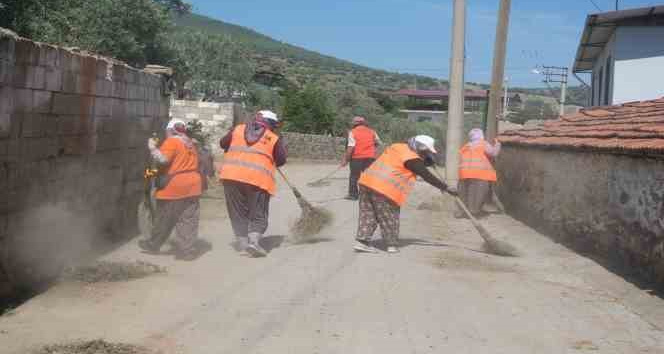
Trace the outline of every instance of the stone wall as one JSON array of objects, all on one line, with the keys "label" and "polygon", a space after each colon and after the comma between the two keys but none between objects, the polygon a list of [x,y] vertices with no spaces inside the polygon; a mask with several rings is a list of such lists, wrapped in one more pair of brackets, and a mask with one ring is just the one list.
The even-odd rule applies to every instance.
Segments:
[{"label": "stone wall", "polygon": [[210,144],[212,149],[215,154],[219,154],[220,150],[218,143],[219,139],[233,126],[234,122],[241,120],[243,116],[241,107],[236,103],[220,103],[193,101],[177,100],[172,102],[170,113],[171,117],[184,120],[186,123],[195,120],[200,121],[204,128],[205,132],[210,134]]},{"label": "stone wall", "polygon": [[61,259],[82,242],[91,242],[92,235],[109,234],[125,235],[136,229],[137,208],[142,198],[143,186],[142,174],[148,155],[145,145],[152,132],[162,130],[168,118],[169,100],[164,94],[162,78],[130,67],[113,60],[76,52],[19,38],[8,32],[0,31],[0,286],[11,278],[16,283],[37,280],[62,264],[49,262]]},{"label": "stone wall", "polygon": [[664,280],[664,196],[664,180],[661,176],[664,169],[664,158],[658,157],[618,155],[591,152],[529,148],[514,146],[505,146],[497,164],[499,175],[499,196],[512,215],[583,252],[597,256],[616,270],[629,272],[643,279],[661,284]]},{"label": "stone wall", "polygon": [[293,158],[310,160],[331,161],[340,161],[343,155],[346,139],[337,137],[286,132],[281,134],[287,144],[289,153],[289,157]]}]

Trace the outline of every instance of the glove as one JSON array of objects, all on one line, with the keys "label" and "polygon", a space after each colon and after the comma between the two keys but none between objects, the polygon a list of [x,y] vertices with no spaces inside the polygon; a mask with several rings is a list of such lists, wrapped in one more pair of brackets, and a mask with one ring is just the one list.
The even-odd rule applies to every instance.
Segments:
[{"label": "glove", "polygon": [[451,189],[447,186],[444,187],[446,188],[441,189],[441,192],[446,193],[454,197],[456,197],[458,196],[458,192],[454,189]]},{"label": "glove", "polygon": [[158,149],[157,148],[158,141],[154,138],[150,138],[149,140],[148,138],[148,143],[147,145],[150,151]]}]

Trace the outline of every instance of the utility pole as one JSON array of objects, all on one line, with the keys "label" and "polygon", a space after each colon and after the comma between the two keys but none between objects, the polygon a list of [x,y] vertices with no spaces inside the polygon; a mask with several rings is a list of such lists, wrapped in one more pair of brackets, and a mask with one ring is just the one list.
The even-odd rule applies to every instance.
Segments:
[{"label": "utility pole", "polygon": [[541,70],[537,69],[533,71],[544,76],[543,82],[548,86],[552,83],[561,83],[561,96],[559,100],[559,113],[561,116],[565,114],[566,92],[568,81],[568,73],[569,71],[567,67],[546,66],[542,66]]},{"label": "utility pole", "polygon": [[489,101],[489,105],[487,121],[487,138],[491,141],[497,136],[498,130],[498,112],[500,104],[500,95],[503,91],[501,85],[503,84],[506,58],[506,47],[508,35],[509,20],[511,4],[511,0],[501,0],[500,3],[494,48],[494,52],[491,87]]},{"label": "utility pole", "polygon": [[454,0],[452,42],[450,65],[450,82],[448,108],[447,140],[446,145],[446,176],[447,182],[451,187],[456,188],[458,181],[458,171],[459,159],[458,152],[461,147],[463,131],[464,109],[464,81],[465,59],[465,34],[466,0]]}]

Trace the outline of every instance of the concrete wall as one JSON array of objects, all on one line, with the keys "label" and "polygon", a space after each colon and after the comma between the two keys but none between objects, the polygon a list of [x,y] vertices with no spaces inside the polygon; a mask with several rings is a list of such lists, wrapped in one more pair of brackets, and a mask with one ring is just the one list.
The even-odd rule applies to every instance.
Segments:
[{"label": "concrete wall", "polygon": [[0,32],[0,285],[11,276],[15,281],[32,280],[56,268],[50,261],[60,260],[83,241],[90,242],[93,235],[113,233],[123,235],[136,229],[137,208],[142,198],[143,184],[142,174],[147,156],[146,142],[152,132],[165,125],[168,118],[169,99],[163,96],[161,77],[143,72],[104,58],[78,54],[61,48],[32,42]]},{"label": "concrete wall", "polygon": [[241,120],[243,115],[241,107],[236,103],[220,103],[193,101],[176,100],[172,103],[170,113],[171,117],[181,119],[187,122],[198,120],[203,124],[205,132],[211,135],[210,143],[214,153],[217,154],[221,153],[218,143],[220,138],[233,126],[234,121]]},{"label": "concrete wall", "polygon": [[542,229],[550,235],[575,247],[579,250],[598,256],[620,270],[635,273],[643,278],[661,283],[664,279],[664,199],[664,181],[661,177],[661,172],[664,168],[664,159],[659,158],[526,148],[515,146],[505,146],[497,164],[500,179],[498,193],[510,214],[535,227]]},{"label": "concrete wall", "polygon": [[310,160],[331,161],[341,161],[345,148],[346,139],[337,137],[286,132],[281,134],[288,147],[289,157],[293,158]]}]

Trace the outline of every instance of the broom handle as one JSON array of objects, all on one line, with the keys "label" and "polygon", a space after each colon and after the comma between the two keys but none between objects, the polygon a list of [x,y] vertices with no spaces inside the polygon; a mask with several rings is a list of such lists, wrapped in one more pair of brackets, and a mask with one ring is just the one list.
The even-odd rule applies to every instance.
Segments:
[{"label": "broom handle", "polygon": [[314,183],[319,182],[325,180],[329,178],[338,172],[344,166],[338,166],[335,170],[330,173],[322,178],[319,179],[313,182]]},{"label": "broom handle", "polygon": [[295,190],[295,188],[290,182],[286,176],[280,168],[277,168],[277,170],[278,172],[289,187],[290,188],[293,190]]},{"label": "broom handle", "polygon": [[[454,197],[456,202],[461,208],[469,219],[474,227],[485,241],[486,242],[490,242],[491,238],[490,234],[479,222],[472,214],[467,207],[463,202],[458,195]],[[433,170],[439,179],[443,180],[443,179],[437,168],[434,166]]]}]

